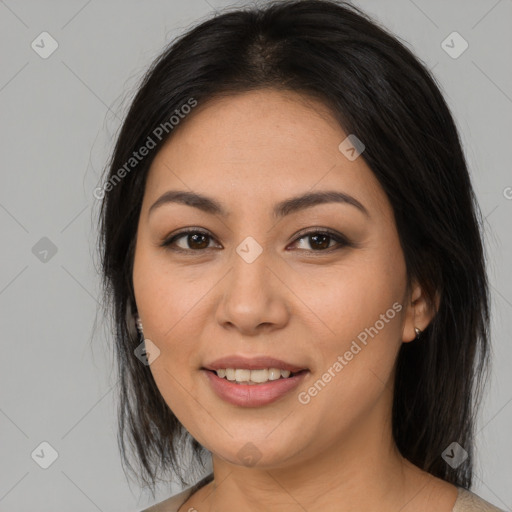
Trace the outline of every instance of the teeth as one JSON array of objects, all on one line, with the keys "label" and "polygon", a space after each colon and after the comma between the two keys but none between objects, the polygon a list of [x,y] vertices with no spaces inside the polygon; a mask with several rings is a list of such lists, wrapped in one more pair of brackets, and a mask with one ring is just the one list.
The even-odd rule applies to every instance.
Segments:
[{"label": "teeth", "polygon": [[269,380],[276,380],[280,378],[281,376],[281,371],[278,369],[274,368],[270,368],[268,371],[268,376]]},{"label": "teeth", "polygon": [[235,369],[235,380],[238,382],[242,382],[251,380],[251,372],[250,370],[240,369]]},{"label": "teeth", "polygon": [[262,370],[254,370],[250,371],[250,378],[245,380],[250,380],[257,383],[261,383],[265,382],[269,380],[269,370],[265,369],[260,369]]},{"label": "teeth", "polygon": [[282,370],[275,368],[251,370],[247,369],[238,369],[228,368],[226,369],[220,369],[216,370],[218,377],[225,378],[230,381],[235,381],[238,383],[257,384],[289,377],[291,373],[289,370]]}]

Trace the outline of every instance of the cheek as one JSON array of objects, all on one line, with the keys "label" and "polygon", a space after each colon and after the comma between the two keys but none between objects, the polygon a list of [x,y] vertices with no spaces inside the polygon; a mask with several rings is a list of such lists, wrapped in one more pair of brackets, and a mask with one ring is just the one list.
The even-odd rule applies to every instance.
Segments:
[{"label": "cheek", "polygon": [[302,297],[310,310],[317,315],[314,319],[318,336],[314,342],[326,353],[345,351],[352,340],[357,338],[360,333],[363,342],[365,330],[372,328],[376,323],[381,346],[388,343],[395,344],[400,335],[401,302],[404,295],[405,279],[405,269],[400,259],[395,257],[393,261],[376,258],[369,254],[352,259],[341,265],[334,267],[324,274],[309,275],[300,281],[296,279],[294,291]]},{"label": "cheek", "polygon": [[329,432],[335,437],[342,431],[350,429],[352,425],[360,423],[362,418],[368,418],[380,402],[384,392],[393,390],[393,371],[400,344],[401,322],[403,306],[397,301],[393,302],[390,296],[388,302],[380,298],[371,302],[370,295],[356,301],[348,295],[342,295],[340,302],[347,305],[346,309],[336,316],[336,309],[331,312],[331,327],[337,336],[318,338],[319,342],[316,347],[318,350],[320,365],[300,390],[297,398],[302,407],[305,424],[317,425],[317,418],[322,418],[322,425],[337,425]]},{"label": "cheek", "polygon": [[175,345],[178,352],[191,344],[179,343],[188,338],[193,338],[196,332],[201,332],[201,312],[207,302],[208,292],[216,282],[215,275],[199,270],[199,266],[194,269],[185,269],[175,264],[171,265],[165,254],[150,248],[142,247],[137,250],[134,262],[133,282],[137,306],[143,320],[145,334],[165,350],[169,345]]},{"label": "cheek", "polygon": [[136,254],[134,262],[133,282],[137,307],[143,320],[144,336],[155,344],[160,352],[157,358],[151,363],[150,368],[157,386],[166,402],[176,415],[190,407],[190,394],[195,395],[194,387],[196,383],[193,378],[197,369],[197,347],[193,340],[199,340],[202,327],[200,319],[201,310],[204,306],[205,293],[209,290],[208,282],[185,279],[182,272],[165,264],[148,249],[141,247]]},{"label": "cheek", "polygon": [[405,285],[405,266],[399,255],[395,254],[394,258],[388,259],[370,256],[360,258],[350,266],[333,272],[332,278],[322,282],[322,287],[310,289],[308,293],[308,305],[321,318],[315,339],[318,366],[306,385],[300,390],[304,393],[299,403],[307,403],[332,419],[343,422],[357,415],[376,401],[386,386],[392,387],[391,378],[395,361],[401,344],[402,320],[405,306],[401,304]]}]

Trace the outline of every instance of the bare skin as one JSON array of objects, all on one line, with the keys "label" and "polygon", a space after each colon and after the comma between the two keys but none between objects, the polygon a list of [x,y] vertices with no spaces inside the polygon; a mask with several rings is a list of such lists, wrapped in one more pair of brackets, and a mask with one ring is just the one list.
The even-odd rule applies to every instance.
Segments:
[{"label": "bare skin", "polygon": [[[456,488],[409,463],[399,454],[390,431],[395,361],[402,343],[416,342],[414,327],[424,330],[435,314],[417,282],[407,288],[406,269],[391,206],[377,180],[361,156],[351,162],[337,147],[347,136],[321,103],[287,91],[261,90],[215,100],[193,110],[153,160],[146,185],[137,234],[133,278],[136,301],[145,334],[161,351],[149,368],[165,401],[192,436],[213,454],[214,481],[191,496],[179,511],[338,511],[450,512],[456,500]],[[309,370],[299,389],[261,407],[242,407],[226,402],[214,393],[201,367],[216,358],[233,354],[247,356],[270,355]],[[274,204],[302,193],[332,190],[349,194],[363,205],[367,214],[351,204],[330,202],[303,209],[276,220],[271,214]],[[222,203],[229,216],[204,212],[189,205],[168,202],[150,211],[151,205],[168,190],[185,190],[206,195]],[[378,332],[333,376],[331,368],[365,329],[379,324]],[[173,244],[184,253],[160,245],[184,228],[198,228],[209,236],[195,241],[185,235]],[[249,264],[235,250],[250,235],[263,251]],[[351,244],[343,245],[330,238],[322,248],[310,236],[328,229],[347,237]],[[248,442],[257,447],[257,462],[248,464],[239,455]],[[332,379],[316,395],[307,392],[330,367]]]}]

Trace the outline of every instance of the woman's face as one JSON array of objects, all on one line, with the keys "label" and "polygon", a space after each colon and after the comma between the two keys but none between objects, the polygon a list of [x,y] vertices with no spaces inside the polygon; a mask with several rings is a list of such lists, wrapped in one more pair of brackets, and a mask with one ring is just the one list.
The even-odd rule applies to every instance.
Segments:
[{"label": "woman's face", "polygon": [[[322,104],[287,91],[261,90],[215,100],[194,110],[158,153],[149,171],[138,227],[133,276],[136,301],[145,336],[161,351],[149,367],[168,406],[195,439],[221,459],[240,465],[268,467],[297,463],[322,453],[356,452],[364,438],[365,447],[382,439],[383,429],[390,426],[394,365],[401,343],[415,338],[409,296],[406,289],[406,269],[391,206],[368,165],[344,141],[347,136]],[[216,360],[232,356],[251,360],[219,363],[220,368],[261,369],[290,365],[303,371],[289,381],[281,377],[263,384],[236,384],[206,369]],[[349,196],[348,201],[298,201],[275,210],[280,204],[298,196],[328,192]],[[209,198],[202,201],[163,201],[151,208],[168,191],[181,191]],[[278,377],[280,372],[236,372],[240,380]],[[169,246],[162,245],[187,227],[196,233],[177,237]],[[223,213],[215,212],[210,201],[221,207]],[[283,362],[262,361],[266,356]]]}]

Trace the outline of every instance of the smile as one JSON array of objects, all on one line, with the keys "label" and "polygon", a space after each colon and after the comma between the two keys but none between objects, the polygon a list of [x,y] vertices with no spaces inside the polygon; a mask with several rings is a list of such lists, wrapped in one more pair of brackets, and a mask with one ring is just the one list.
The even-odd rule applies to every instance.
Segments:
[{"label": "smile", "polygon": [[[309,370],[302,370],[296,373],[292,373],[288,370],[281,370],[273,368],[256,370],[238,369],[227,369],[214,370],[202,369],[210,387],[218,397],[227,402],[240,407],[260,407],[275,402],[286,395],[299,386],[307,374]],[[260,379],[259,383],[252,379]]]}]

